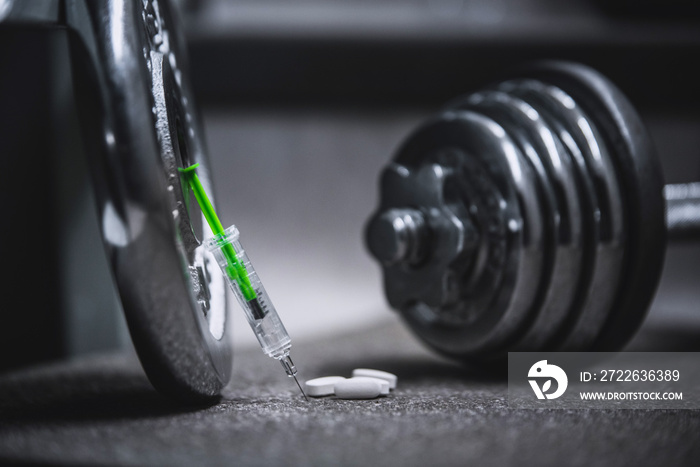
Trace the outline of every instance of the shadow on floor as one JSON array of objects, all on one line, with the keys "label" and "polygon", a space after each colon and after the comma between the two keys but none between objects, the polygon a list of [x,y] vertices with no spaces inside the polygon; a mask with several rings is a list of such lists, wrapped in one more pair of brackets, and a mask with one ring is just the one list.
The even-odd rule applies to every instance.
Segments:
[{"label": "shadow on floor", "polygon": [[97,359],[86,365],[49,366],[0,376],[0,424],[17,424],[58,421],[83,421],[150,418],[194,411],[201,407],[184,407],[156,392],[136,362],[132,365],[109,359],[101,360]]}]

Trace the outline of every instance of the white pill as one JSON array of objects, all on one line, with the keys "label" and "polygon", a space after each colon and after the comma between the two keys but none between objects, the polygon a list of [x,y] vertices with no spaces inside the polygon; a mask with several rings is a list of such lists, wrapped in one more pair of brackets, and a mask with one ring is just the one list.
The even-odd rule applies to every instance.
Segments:
[{"label": "white pill", "polygon": [[381,395],[388,395],[390,391],[390,383],[387,381],[383,379],[369,377],[361,376],[355,376],[354,379],[371,379],[376,381],[380,384],[381,388]]},{"label": "white pill", "polygon": [[345,379],[336,383],[334,389],[335,395],[340,398],[345,399],[372,399],[377,397],[382,394],[382,385],[379,379],[364,377],[352,377],[354,378]]},{"label": "white pill", "polygon": [[388,381],[390,385],[390,389],[395,389],[397,384],[397,376],[391,373],[379,370],[363,368],[358,368],[352,371],[352,376],[354,377],[359,376],[376,378]]},{"label": "white pill", "polygon": [[307,395],[317,397],[326,396],[334,394],[334,387],[337,382],[347,379],[341,376],[327,376],[309,380],[305,382],[305,390]]}]

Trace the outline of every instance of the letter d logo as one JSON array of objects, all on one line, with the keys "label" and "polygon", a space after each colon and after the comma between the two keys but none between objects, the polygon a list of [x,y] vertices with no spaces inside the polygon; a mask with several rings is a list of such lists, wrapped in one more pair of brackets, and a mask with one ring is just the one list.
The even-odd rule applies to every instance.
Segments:
[{"label": "letter d logo", "polygon": [[[566,374],[560,367],[551,364],[547,364],[547,360],[542,360],[534,364],[530,369],[528,375],[529,378],[548,378],[541,388],[536,379],[528,379],[529,382],[538,399],[555,399],[561,396],[565,391],[568,385],[568,379]],[[556,380],[557,384],[556,392],[551,393],[547,393],[551,386],[551,379]]]}]

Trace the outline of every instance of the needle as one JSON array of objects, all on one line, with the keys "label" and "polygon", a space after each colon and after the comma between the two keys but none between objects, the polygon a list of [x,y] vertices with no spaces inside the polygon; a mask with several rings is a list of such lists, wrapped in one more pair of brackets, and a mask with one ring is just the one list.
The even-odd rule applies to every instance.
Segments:
[{"label": "needle", "polygon": [[308,398],[302,388],[300,384],[297,379],[296,375],[293,375],[293,377],[296,383],[303,395],[306,401],[308,402]]}]

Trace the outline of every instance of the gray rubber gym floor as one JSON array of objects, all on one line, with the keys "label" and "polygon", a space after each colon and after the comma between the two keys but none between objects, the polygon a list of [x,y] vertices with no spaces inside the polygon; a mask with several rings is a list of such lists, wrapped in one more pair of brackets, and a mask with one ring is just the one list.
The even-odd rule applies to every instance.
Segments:
[{"label": "gray rubber gym floor", "polygon": [[[379,465],[479,465],[483,466],[522,465],[697,465],[700,460],[700,411],[623,410],[517,410],[507,408],[505,381],[498,375],[486,375],[445,362],[422,349],[398,321],[321,341],[300,342],[293,350],[303,379],[332,374],[348,375],[354,367],[363,366],[393,371],[399,378],[399,387],[386,398],[364,401],[347,401],[327,398],[305,401],[278,365],[254,348],[236,354],[233,381],[220,403],[211,407],[183,409],[163,399],[151,388],[136,359],[122,354],[90,357],[70,362],[24,370],[0,377],[0,458],[9,463],[17,462],[80,465]],[[669,338],[662,328],[651,328],[642,332],[631,348],[651,349]],[[693,341],[674,331],[676,351]]]}]

